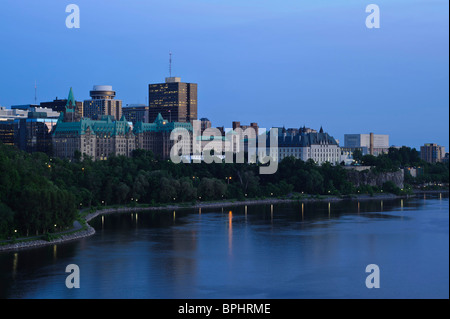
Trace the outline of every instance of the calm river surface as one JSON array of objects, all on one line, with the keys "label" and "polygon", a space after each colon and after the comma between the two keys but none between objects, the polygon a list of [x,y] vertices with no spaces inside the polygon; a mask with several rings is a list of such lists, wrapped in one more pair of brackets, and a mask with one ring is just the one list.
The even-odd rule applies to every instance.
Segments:
[{"label": "calm river surface", "polygon": [[[449,298],[449,195],[437,195],[422,198],[381,201],[290,204],[155,212],[125,213],[98,217],[90,222],[97,232],[93,236],[73,242],[36,249],[0,253],[0,298],[7,298],[259,298]],[[65,285],[66,276],[65,269],[68,264],[77,264],[80,269],[80,289],[68,289]],[[380,270],[380,289],[368,289],[365,284],[368,275],[365,271],[368,264],[377,264]]]}]

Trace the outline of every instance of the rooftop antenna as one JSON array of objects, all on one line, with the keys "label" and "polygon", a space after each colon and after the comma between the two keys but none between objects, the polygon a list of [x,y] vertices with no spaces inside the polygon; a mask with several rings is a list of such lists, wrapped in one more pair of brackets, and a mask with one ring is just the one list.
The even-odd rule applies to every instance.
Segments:
[{"label": "rooftop antenna", "polygon": [[35,91],[35,95],[34,100],[36,106],[37,104],[37,84],[35,79],[35,88],[34,86]]},{"label": "rooftop antenna", "polygon": [[172,52],[169,52],[169,77],[171,77],[172,67]]}]

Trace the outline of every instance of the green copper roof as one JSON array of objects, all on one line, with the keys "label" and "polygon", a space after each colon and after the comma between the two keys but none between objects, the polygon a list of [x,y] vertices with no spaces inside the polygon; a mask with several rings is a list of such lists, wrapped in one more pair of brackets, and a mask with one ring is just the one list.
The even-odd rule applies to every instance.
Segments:
[{"label": "green copper roof", "polygon": [[163,122],[164,120],[161,114],[162,113],[158,113],[158,115],[156,119],[155,118],[155,123],[159,122]]},{"label": "green copper roof", "polygon": [[75,133],[75,131],[77,135],[84,135],[88,129],[94,134],[101,135],[108,135],[112,136],[119,135],[124,135],[128,133],[131,129],[127,121],[119,120],[121,121],[113,121],[111,117],[106,116],[99,120],[92,120],[88,118],[84,118],[77,122],[64,122],[61,117],[58,120],[54,133],[54,135],[62,134],[67,133]]},{"label": "green copper roof", "polygon": [[71,87],[69,92],[68,99],[66,105],[66,107],[72,106],[70,107],[74,108],[76,107],[76,104],[74,98],[72,87]]},{"label": "green copper roof", "polygon": [[191,123],[171,122],[168,121],[163,118],[159,112],[157,117],[153,123],[147,123],[137,122],[134,127],[133,132],[137,134],[145,132],[170,132],[175,129],[179,129],[182,128],[192,132],[192,127]]}]

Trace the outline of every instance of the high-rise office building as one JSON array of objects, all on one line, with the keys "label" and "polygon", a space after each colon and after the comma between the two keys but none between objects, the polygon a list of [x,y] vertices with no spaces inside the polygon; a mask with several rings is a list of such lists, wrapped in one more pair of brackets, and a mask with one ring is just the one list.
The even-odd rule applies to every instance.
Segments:
[{"label": "high-rise office building", "polygon": [[14,145],[14,120],[4,120],[0,119],[0,142],[7,145]]},{"label": "high-rise office building", "polygon": [[383,135],[371,133],[369,134],[344,134],[344,144],[345,148],[350,149],[360,149],[367,148],[369,154],[377,156],[383,153],[388,153],[389,149],[389,135]]},{"label": "high-rise office building", "polygon": [[14,144],[20,149],[29,153],[42,152],[51,155],[52,153],[52,137],[51,135],[58,119],[57,117],[48,117],[46,112],[29,112],[27,119],[14,119]]},{"label": "high-rise office building", "polygon": [[85,100],[83,104],[83,116],[88,118],[95,119],[102,118],[103,115],[113,116],[116,120],[120,120],[122,116],[122,100],[115,100],[116,92],[112,90],[112,86],[104,85],[95,85],[90,92],[91,100]]},{"label": "high-rise office building", "polygon": [[181,78],[177,77],[170,77],[166,79],[165,83],[149,84],[149,122],[153,123],[160,114],[170,122],[178,122],[191,123],[195,120],[197,120],[197,83],[187,83],[181,82]]},{"label": "high-rise office building", "polygon": [[5,144],[14,145],[23,150],[29,152],[40,152],[51,153],[51,138],[50,134],[56,122],[59,113],[49,108],[45,108],[34,105],[16,105],[8,109],[0,106],[0,140]]},{"label": "high-rise office building", "polygon": [[425,161],[430,163],[434,163],[441,162],[443,157],[445,156],[445,147],[437,145],[438,144],[432,143],[428,143],[423,146],[420,147],[420,155],[421,159]]},{"label": "high-rise office building", "polygon": [[149,114],[149,107],[145,105],[139,104],[132,104],[130,105],[126,105],[128,106],[122,108],[122,113],[126,119],[128,121],[133,123],[133,125],[137,123],[138,122],[148,123],[149,122],[148,118]]}]

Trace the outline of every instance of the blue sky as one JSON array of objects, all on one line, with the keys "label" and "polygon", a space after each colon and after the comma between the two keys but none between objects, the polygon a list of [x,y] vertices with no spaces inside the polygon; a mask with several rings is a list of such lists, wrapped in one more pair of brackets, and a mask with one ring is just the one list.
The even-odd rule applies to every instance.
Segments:
[{"label": "blue sky", "polygon": [[[199,117],[208,117],[215,126],[231,127],[233,119],[242,123],[257,122],[262,127],[282,126],[323,128],[343,142],[344,133],[367,133],[390,134],[390,144],[417,147],[431,141],[449,147],[449,33],[448,0],[309,0],[164,0],[90,1],[80,0],[60,1],[2,0],[0,6],[0,106],[34,103],[34,80],[38,85],[38,102],[66,96],[71,86],[77,100],[87,99],[92,86],[98,84],[112,85],[123,104],[146,103],[147,84],[163,82],[168,73],[168,52],[173,52],[173,74],[181,77],[183,81],[198,83]],[[381,10],[381,29],[367,29],[365,7],[375,2]],[[80,8],[80,29],[67,29],[65,6],[75,2]]]}]

